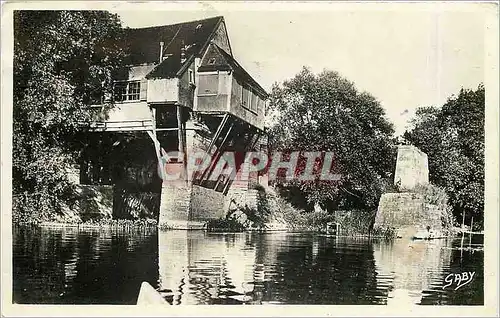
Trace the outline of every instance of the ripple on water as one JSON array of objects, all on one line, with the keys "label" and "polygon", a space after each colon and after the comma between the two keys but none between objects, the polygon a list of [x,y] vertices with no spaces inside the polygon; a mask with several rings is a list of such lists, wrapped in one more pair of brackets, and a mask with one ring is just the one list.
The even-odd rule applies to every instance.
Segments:
[{"label": "ripple on water", "polygon": [[[383,241],[293,233],[254,233],[220,234],[197,231],[164,231],[157,232],[119,231],[95,229],[59,229],[15,228],[13,232],[14,272],[14,301],[21,303],[73,303],[134,304],[141,281],[147,281],[169,294],[167,298],[172,304],[383,304],[391,305],[412,304],[479,304],[483,302],[482,285],[482,251],[460,251],[461,240],[427,242]],[[449,273],[463,270],[476,271],[475,281],[456,292],[442,289],[444,277]],[[471,247],[480,248],[482,243],[471,240]]]}]

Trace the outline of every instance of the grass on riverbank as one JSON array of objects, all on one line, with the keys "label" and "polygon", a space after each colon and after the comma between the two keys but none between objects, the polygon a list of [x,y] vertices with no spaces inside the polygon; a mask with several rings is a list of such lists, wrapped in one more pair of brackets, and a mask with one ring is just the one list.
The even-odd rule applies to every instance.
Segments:
[{"label": "grass on riverbank", "polygon": [[208,221],[206,229],[210,232],[242,232],[246,230],[247,228],[242,224],[236,220],[229,218],[219,218],[221,219],[216,219]]},{"label": "grass on riverbank", "polygon": [[373,231],[372,227],[375,219],[376,211],[337,211],[330,213],[326,211],[310,212],[295,208],[292,204],[280,196],[271,188],[265,188],[259,185],[255,185],[254,189],[259,190],[258,201],[255,209],[246,207],[241,209],[246,215],[251,222],[252,226],[245,225],[233,219],[222,219],[210,221],[207,227],[209,231],[239,232],[245,230],[256,230],[265,231],[278,229],[293,232],[306,232],[327,233],[327,224],[337,222],[341,224],[341,235],[365,237],[370,236],[375,236],[390,237],[394,234],[392,230],[381,230]]}]

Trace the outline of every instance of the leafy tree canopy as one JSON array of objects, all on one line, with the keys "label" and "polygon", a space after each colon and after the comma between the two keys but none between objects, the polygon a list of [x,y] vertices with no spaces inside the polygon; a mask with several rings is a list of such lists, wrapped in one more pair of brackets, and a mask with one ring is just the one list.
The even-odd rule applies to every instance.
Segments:
[{"label": "leafy tree canopy", "polygon": [[103,11],[16,11],[14,17],[14,81],[13,122],[13,181],[14,195],[20,203],[18,207],[44,213],[52,213],[57,210],[60,197],[67,194],[66,167],[76,159],[75,152],[79,150],[74,144],[80,123],[90,121],[94,112],[87,107],[93,98],[110,89],[110,74],[118,66],[124,53],[120,46],[121,24],[117,16]]},{"label": "leafy tree canopy", "polygon": [[302,197],[309,205],[309,210],[312,203],[318,203],[328,209],[341,209],[358,208],[371,209],[376,208],[380,196],[394,169],[395,154],[394,149],[393,126],[385,117],[385,113],[379,102],[371,95],[365,92],[359,92],[352,83],[335,72],[326,70],[316,75],[305,68],[293,78],[273,87],[270,100],[270,110],[272,126],[270,130],[270,145],[274,150],[287,151],[311,151],[332,152],[334,156],[333,170],[343,176],[339,182],[308,182],[280,183],[281,187],[295,197]]},{"label": "leafy tree canopy", "polygon": [[428,154],[429,160],[429,176],[431,182],[446,189],[457,220],[462,221],[462,213],[465,213],[467,223],[474,217],[474,221],[478,226],[482,226],[484,203],[484,143],[485,89],[481,84],[476,90],[462,89],[457,96],[451,96],[441,108],[433,107],[422,107],[417,110],[415,117],[412,121],[413,128],[404,134],[405,139]]}]

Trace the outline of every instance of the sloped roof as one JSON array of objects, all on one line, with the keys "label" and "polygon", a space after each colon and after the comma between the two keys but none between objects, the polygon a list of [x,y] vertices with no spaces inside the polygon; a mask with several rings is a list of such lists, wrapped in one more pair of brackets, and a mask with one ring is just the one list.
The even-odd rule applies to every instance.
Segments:
[{"label": "sloped roof", "polygon": [[131,65],[150,64],[159,62],[160,42],[164,42],[164,51],[163,56],[168,57],[151,73],[147,76],[174,76],[181,69],[180,56],[182,47],[186,46],[186,59],[193,55],[198,56],[208,44],[212,35],[223,20],[222,16],[216,17],[164,26],[130,29],[132,28],[125,29],[125,40],[129,53],[126,64]]},{"label": "sloped roof", "polygon": [[[200,57],[205,51],[218,27],[225,19],[221,16],[216,17],[163,26],[140,28],[129,28],[125,29],[125,43],[127,43],[129,55],[126,61],[126,65],[134,65],[157,64],[146,76],[146,78],[172,78],[178,76],[181,71],[196,57]],[[198,69],[199,71],[222,70],[232,70],[237,77],[250,84],[267,96],[267,92],[257,83],[231,55],[214,43],[211,43],[222,58],[223,63],[217,63],[217,65],[203,65]],[[164,42],[163,56],[165,59],[159,64],[160,42]],[[186,50],[186,63],[181,63],[181,48],[184,46]]]},{"label": "sloped roof", "polygon": [[226,71],[230,70],[233,71],[236,77],[251,85],[262,93],[268,96],[267,92],[253,78],[233,57],[224,50],[213,43],[212,45],[216,48],[221,57],[224,59],[225,63],[221,63],[221,62],[218,58],[215,64],[202,64],[198,69],[199,72],[210,71]]}]

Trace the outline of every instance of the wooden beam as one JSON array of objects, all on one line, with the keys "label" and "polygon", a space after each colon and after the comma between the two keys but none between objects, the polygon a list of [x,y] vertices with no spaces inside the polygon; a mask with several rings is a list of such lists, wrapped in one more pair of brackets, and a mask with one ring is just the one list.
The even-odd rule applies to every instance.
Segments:
[{"label": "wooden beam", "polygon": [[[187,157],[186,150],[186,146],[184,140],[184,133],[182,115],[182,106],[178,105],[177,107],[177,111],[178,139],[178,151],[183,154],[182,155],[183,168],[183,173],[185,174],[187,167],[186,159]],[[186,178],[186,182],[188,181]]]},{"label": "wooden beam", "polygon": [[[214,135],[211,140],[209,145],[207,148],[206,154],[204,157],[202,162],[205,162],[203,161],[207,160],[207,156],[211,155],[211,150],[217,139],[218,139],[221,132],[223,128],[229,117],[229,115],[227,114],[225,114],[220,123]],[[201,181],[202,179],[205,174],[206,171],[206,169],[201,178],[197,179]]]},{"label": "wooden beam", "polygon": [[168,128],[158,128],[156,129],[157,133],[159,131],[176,131],[179,129],[176,127],[172,127]]},{"label": "wooden beam", "polygon": [[210,153],[210,151],[214,144],[218,138],[229,117],[229,115],[227,114],[225,114],[214,135],[210,143],[208,149],[207,147],[207,152]]},{"label": "wooden beam", "polygon": [[255,147],[259,140],[261,135],[260,132],[257,131],[255,134],[256,136],[255,140],[252,142],[250,143],[252,144],[249,150],[252,151]]},{"label": "wooden beam", "polygon": [[154,130],[148,130],[147,132],[150,137],[152,140],[154,145],[155,151],[157,157],[158,163],[160,169],[161,175],[162,180],[164,180],[164,174],[163,176],[164,171],[163,168],[165,167],[160,166],[162,162],[161,155],[161,145],[157,138],[156,134],[155,134]]},{"label": "wooden beam", "polygon": [[[206,173],[209,172],[209,178],[210,174],[215,167],[222,154],[222,150],[217,153],[216,159],[217,160],[213,161],[210,167],[204,171],[200,179],[202,182]],[[234,122],[233,122],[226,133],[221,143],[218,148],[221,150],[229,135],[232,130],[233,126],[234,126]]]},{"label": "wooden beam", "polygon": [[[244,138],[247,139],[245,143],[249,143],[244,146],[243,150],[245,151],[252,150],[255,146],[260,138],[260,133],[261,132],[257,131],[251,135],[253,136],[249,138]],[[234,180],[232,180],[238,172],[238,170],[233,170],[230,176],[226,181],[226,183],[222,192],[223,194],[227,194],[228,190],[230,186]],[[215,189],[216,189],[219,183],[219,181],[216,185]],[[255,140],[251,139],[255,138]],[[245,162],[241,163],[244,164],[244,163]],[[241,167],[242,166],[238,167],[241,168]]]},{"label": "wooden beam", "polygon": [[226,116],[229,114],[225,111],[197,111],[198,114],[203,115],[208,115],[216,117],[221,117]]}]

